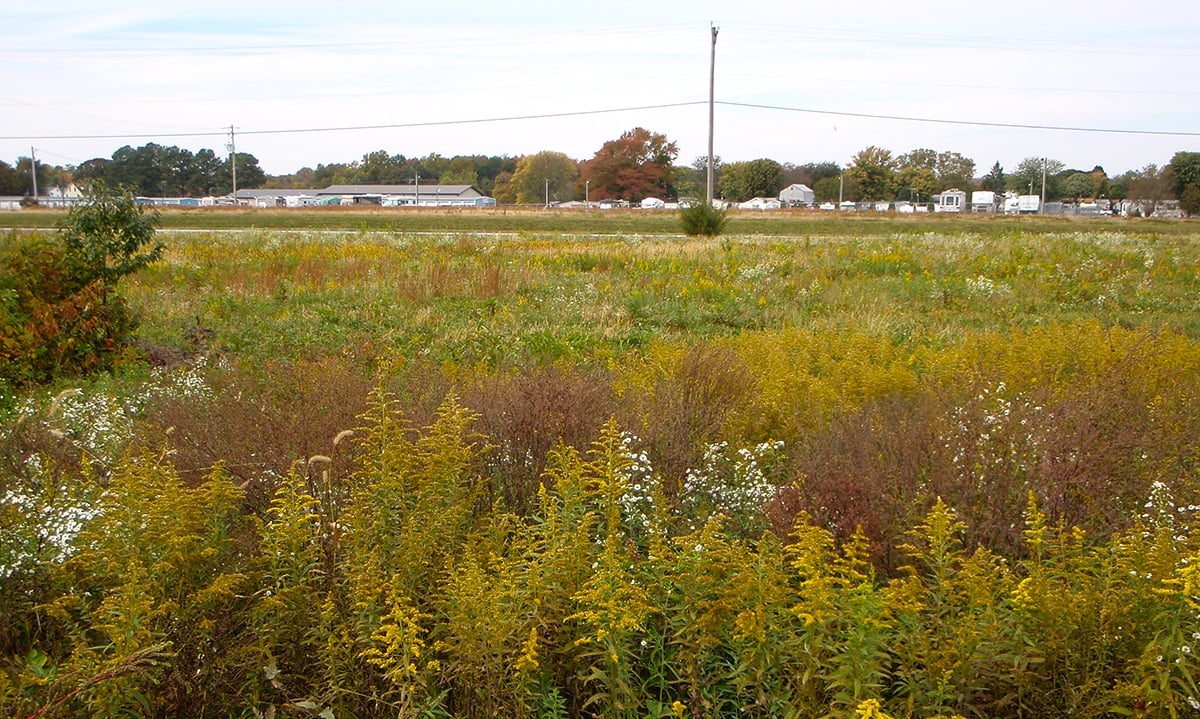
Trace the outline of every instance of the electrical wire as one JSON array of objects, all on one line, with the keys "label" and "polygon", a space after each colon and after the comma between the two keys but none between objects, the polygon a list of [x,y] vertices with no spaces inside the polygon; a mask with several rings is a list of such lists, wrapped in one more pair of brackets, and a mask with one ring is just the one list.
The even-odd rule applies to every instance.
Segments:
[{"label": "electrical wire", "polygon": [[[674,108],[706,104],[706,100],[674,103],[568,112],[420,122],[305,128],[254,130],[243,130],[238,132],[238,136],[315,133],[446,126],[560,118]],[[1,141],[82,140],[104,139],[165,138],[222,136],[228,133],[222,131],[199,132],[98,134],[92,135],[0,136]]]},{"label": "electrical wire", "polygon": [[[1200,132],[1049,125],[1028,123],[1009,123],[852,112],[728,101],[714,101],[718,106],[881,120],[942,124],[977,127],[1150,136],[1200,137]],[[251,130],[242,130],[238,134],[242,136],[303,134],[431,127],[538,120],[676,108],[703,105],[707,101],[687,101],[673,103],[578,111],[404,123],[387,123],[363,125]],[[133,133],[14,136],[0,136],[0,141],[89,140],[110,139],[209,137],[224,136],[225,131]]]},{"label": "electrical wire", "polygon": [[715,101],[715,104],[726,106],[814,114],[885,120],[943,124],[964,126],[1059,131],[1154,136],[1200,137],[1200,132],[1147,130],[1031,124],[947,119],[824,110],[728,101]]}]

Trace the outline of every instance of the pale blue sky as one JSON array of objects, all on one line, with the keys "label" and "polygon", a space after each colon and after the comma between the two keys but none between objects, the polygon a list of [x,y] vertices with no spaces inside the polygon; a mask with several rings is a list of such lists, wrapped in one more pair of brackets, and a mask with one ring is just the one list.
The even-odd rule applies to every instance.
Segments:
[{"label": "pale blue sky", "polygon": [[[35,146],[40,160],[71,164],[149,142],[224,151],[228,126],[236,126],[238,149],[255,155],[273,175],[323,163],[354,161],[367,152],[514,155],[553,150],[586,160],[605,142],[638,125],[677,141],[683,164],[706,152],[710,21],[718,26],[716,99],[716,123],[716,151],[726,162],[767,157],[783,162],[847,161],[872,143],[899,153],[922,147],[964,153],[982,175],[996,160],[1010,170],[1024,157],[1048,155],[1080,169],[1102,164],[1111,174],[1169,160],[1175,150],[1200,150],[1200,136],[1073,132],[876,119],[831,113],[1200,134],[1200,11],[1193,2],[1152,0],[1134,5],[1088,2],[946,4],[881,2],[607,3],[602,6],[553,2],[424,3],[364,2],[147,3],[58,0],[51,5],[20,4],[6,9],[0,33],[0,68],[7,109],[0,117],[0,158],[11,163]],[[441,125],[481,119],[556,114],[565,117]],[[589,114],[570,113],[677,104],[692,105]]]}]

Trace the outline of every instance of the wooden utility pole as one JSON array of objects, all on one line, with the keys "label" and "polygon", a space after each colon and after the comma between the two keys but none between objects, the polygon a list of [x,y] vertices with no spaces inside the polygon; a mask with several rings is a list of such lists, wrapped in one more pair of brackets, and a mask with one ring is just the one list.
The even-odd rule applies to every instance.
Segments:
[{"label": "wooden utility pole", "polygon": [[36,169],[37,171],[35,149],[31,145],[31,152],[30,159],[32,183],[33,200],[36,204],[38,200],[38,191]]},{"label": "wooden utility pole", "polygon": [[236,163],[235,129],[232,124],[230,127],[230,139],[228,147],[230,153],[233,205],[238,205],[237,194]]},{"label": "wooden utility pole", "polygon": [[714,198],[714,104],[715,76],[715,51],[718,33],[718,29],[715,25],[711,25],[711,37],[709,99],[709,119],[707,169],[706,197],[707,203],[711,208]]},{"label": "wooden utility pole", "polygon": [[1043,159],[1042,178],[1041,195],[1039,209],[1039,214],[1045,214],[1046,192],[1046,186],[1048,158],[1044,157]]}]

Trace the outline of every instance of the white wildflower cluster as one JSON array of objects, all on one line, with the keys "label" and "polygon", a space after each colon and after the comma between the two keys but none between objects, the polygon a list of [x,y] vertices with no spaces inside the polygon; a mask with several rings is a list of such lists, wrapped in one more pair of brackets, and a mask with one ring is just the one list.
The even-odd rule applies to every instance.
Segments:
[{"label": "white wildflower cluster", "polygon": [[977,482],[984,480],[990,472],[1027,472],[1032,469],[1041,453],[1042,443],[1037,431],[1043,407],[1024,397],[1008,399],[1006,383],[1000,382],[993,388],[984,388],[976,398],[977,404],[973,409],[957,408],[954,414],[955,420],[952,432],[943,438],[944,447],[952,453],[951,460],[959,475]]},{"label": "white wildflower cluster", "polygon": [[1151,485],[1149,495],[1143,507],[1143,511],[1140,516],[1150,529],[1173,529],[1175,525],[1173,513],[1175,506],[1175,499],[1169,487],[1163,482],[1156,480]]},{"label": "white wildflower cluster", "polygon": [[[135,418],[142,413],[151,401],[166,399],[192,401],[211,397],[213,393],[204,377],[207,367],[205,358],[201,357],[192,365],[178,369],[155,371],[150,380],[123,398],[104,392],[88,394],[78,391],[63,392],[52,402],[46,424],[52,432],[71,442],[92,460],[108,465],[114,462],[124,450],[133,434]],[[28,418],[37,414],[36,405],[31,403],[24,412]]]},{"label": "white wildflower cluster", "polygon": [[506,439],[498,444],[494,452],[488,454],[487,465],[493,469],[496,474],[500,475],[518,470],[525,472],[532,471],[536,466],[536,461],[532,449],[519,447]]},{"label": "white wildflower cluster", "polygon": [[559,286],[556,290],[560,293],[556,302],[559,307],[555,308],[565,316],[580,316],[589,312],[598,302],[598,291],[592,283],[586,283],[568,293],[566,287]]},{"label": "white wildflower cluster", "polygon": [[1175,541],[1182,543],[1188,539],[1188,529],[1191,525],[1191,520],[1200,510],[1200,505],[1179,505],[1169,487],[1161,481],[1157,480],[1151,484],[1148,498],[1139,517],[1145,524],[1147,528],[1144,535],[1147,538],[1160,531],[1169,532]]},{"label": "white wildflower cluster", "polygon": [[1145,242],[1142,238],[1122,232],[1113,232],[1087,232],[1053,233],[1051,237],[1077,242],[1081,244],[1108,250],[1119,250],[1139,247]]},{"label": "white wildflower cluster", "polygon": [[62,562],[73,553],[73,539],[97,513],[91,500],[70,491],[66,485],[49,476],[43,467],[41,455],[34,454],[26,460],[26,466],[32,479],[30,486],[38,486],[38,491],[16,488],[7,490],[0,498],[0,517],[6,517],[5,541],[0,542],[0,579],[5,579],[18,572],[46,562]]},{"label": "white wildflower cluster", "polygon": [[[193,366],[169,372],[156,372],[153,378],[123,399],[102,391],[86,394],[78,390],[67,390],[54,397],[29,397],[15,411],[13,425],[24,422],[38,422],[53,435],[70,444],[95,466],[108,467],[117,461],[133,437],[136,418],[151,400],[161,398],[192,400],[211,396],[212,392],[203,377],[205,366],[202,361]],[[88,494],[95,487],[67,486],[65,478],[46,468],[40,453],[24,457],[26,479],[0,493],[0,517],[4,518],[5,540],[0,543],[0,579],[39,562],[61,562],[70,555],[73,539],[98,512]]]},{"label": "white wildflower cluster", "polygon": [[815,296],[823,292],[824,288],[820,281],[817,279],[813,279],[808,285],[800,289],[798,293],[799,297],[804,298]]},{"label": "white wildflower cluster", "polygon": [[771,274],[774,269],[772,265],[765,263],[760,263],[750,267],[743,267],[739,268],[738,273],[739,278],[746,281],[758,281],[766,278]]},{"label": "white wildflower cluster", "polygon": [[85,394],[77,393],[61,396],[57,416],[49,419],[53,429],[72,442],[90,458],[107,465],[116,460],[132,437],[134,425],[133,417],[141,408],[140,397],[126,403],[106,393]]},{"label": "white wildflower cluster", "polygon": [[1150,270],[1153,268],[1156,261],[1156,256],[1154,250],[1151,248],[1147,247],[1142,250],[1143,265],[1146,270]]},{"label": "white wildflower cluster", "polygon": [[213,397],[213,392],[204,377],[207,366],[207,359],[201,355],[195,362],[188,366],[173,370],[158,369],[154,371],[151,381],[145,385],[141,394],[146,399],[157,398],[183,400],[207,399]]},{"label": "white wildflower cluster", "polygon": [[631,531],[637,534],[647,531],[650,527],[654,501],[659,489],[659,482],[651,462],[646,452],[635,450],[640,438],[627,432],[621,432],[622,452],[626,463],[620,478],[623,482],[624,492],[620,500],[624,520]]},{"label": "white wildflower cluster", "polygon": [[984,298],[1003,297],[1011,295],[1012,289],[1010,285],[1006,283],[998,283],[985,275],[979,275],[965,279],[967,294],[972,297],[980,297]]},{"label": "white wildflower cluster", "polygon": [[720,513],[730,516],[747,527],[757,526],[763,519],[763,510],[775,498],[777,490],[776,477],[784,445],[782,441],[760,443],[751,448],[732,449],[726,441],[708,445],[705,450],[702,467],[686,471],[680,502],[680,511],[699,526],[712,516]]}]

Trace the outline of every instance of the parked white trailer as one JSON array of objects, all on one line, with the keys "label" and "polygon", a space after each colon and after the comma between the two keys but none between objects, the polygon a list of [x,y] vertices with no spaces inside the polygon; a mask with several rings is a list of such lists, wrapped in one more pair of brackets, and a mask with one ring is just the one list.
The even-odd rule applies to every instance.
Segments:
[{"label": "parked white trailer", "polygon": [[971,195],[971,212],[995,213],[997,209],[997,194],[992,191],[974,191]]},{"label": "parked white trailer", "polygon": [[1018,211],[1023,214],[1038,213],[1041,207],[1040,196],[1031,194],[1027,194],[1018,196]]},{"label": "parked white trailer", "polygon": [[934,212],[943,213],[957,213],[962,212],[966,204],[967,193],[958,189],[949,189],[935,196]]}]

